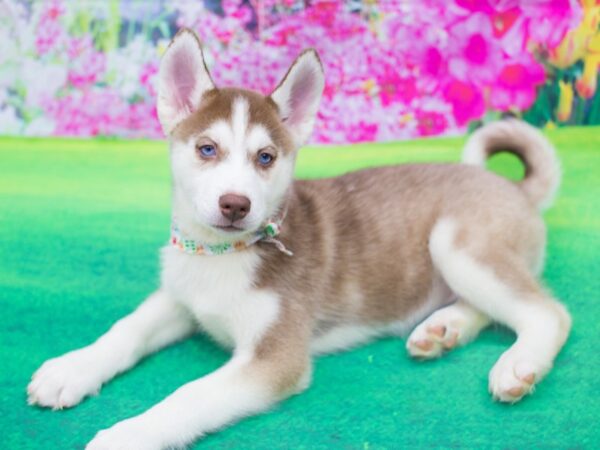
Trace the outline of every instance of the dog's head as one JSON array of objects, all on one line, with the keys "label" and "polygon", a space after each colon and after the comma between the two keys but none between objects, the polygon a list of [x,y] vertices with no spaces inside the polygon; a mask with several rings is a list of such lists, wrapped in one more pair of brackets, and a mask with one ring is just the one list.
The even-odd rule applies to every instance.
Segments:
[{"label": "dog's head", "polygon": [[307,50],[297,58],[281,82],[269,96],[241,89],[216,87],[207,69],[199,40],[193,32],[184,29],[175,36],[161,61],[157,106],[160,122],[169,139],[173,180],[175,214],[185,215],[208,240],[235,239],[255,231],[270,217],[278,213],[292,180],[297,149],[310,137],[324,85],[324,76],[318,56],[314,50]]}]

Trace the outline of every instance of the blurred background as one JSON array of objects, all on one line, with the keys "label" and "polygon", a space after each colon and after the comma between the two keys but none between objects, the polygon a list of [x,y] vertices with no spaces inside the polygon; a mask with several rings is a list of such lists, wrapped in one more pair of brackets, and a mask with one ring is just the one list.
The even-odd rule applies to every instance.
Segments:
[{"label": "blurred background", "polygon": [[305,47],[316,47],[323,61],[328,80],[313,143],[340,143],[387,141],[424,136],[460,134],[478,122],[492,120],[506,113],[518,115],[539,126],[551,128],[566,125],[600,124],[600,95],[596,92],[600,59],[600,0],[258,0],[105,0],[0,0],[0,135],[51,136],[107,136],[159,139],[162,135],[155,112],[156,74],[161,54],[178,27],[192,27],[201,37],[214,79],[221,86],[237,85],[267,93],[275,86],[297,54]]}]

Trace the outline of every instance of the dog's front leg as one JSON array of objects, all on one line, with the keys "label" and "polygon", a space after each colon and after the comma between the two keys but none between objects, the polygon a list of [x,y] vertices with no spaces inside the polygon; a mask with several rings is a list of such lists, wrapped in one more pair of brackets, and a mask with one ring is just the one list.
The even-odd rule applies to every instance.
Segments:
[{"label": "dog's front leg", "polygon": [[190,314],[176,303],[164,292],[160,290],[152,295],[132,313],[114,324],[112,328],[91,345],[68,353],[62,356],[48,360],[34,374],[28,388],[29,403],[56,409],[74,406],[86,396],[97,392],[102,384],[134,365],[142,357],[189,334],[197,328]]},{"label": "dog's front leg", "polygon": [[251,353],[239,352],[223,367],[208,375],[181,387],[164,400],[142,414],[118,423],[110,428],[99,432],[85,449],[90,450],[125,449],[132,450],[148,450],[184,447],[207,433],[217,430],[243,417],[264,411],[279,400],[306,387],[310,377],[310,366],[308,352],[304,343],[292,342],[277,337]]}]

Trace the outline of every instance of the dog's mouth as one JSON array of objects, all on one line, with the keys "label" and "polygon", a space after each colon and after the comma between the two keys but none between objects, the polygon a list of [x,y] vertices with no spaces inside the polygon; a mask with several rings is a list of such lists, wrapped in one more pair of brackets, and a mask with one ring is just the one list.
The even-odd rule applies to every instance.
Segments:
[{"label": "dog's mouth", "polygon": [[214,225],[214,227],[221,231],[223,231],[229,233],[243,232],[245,229],[244,227],[240,227],[233,224],[228,224],[230,225]]}]

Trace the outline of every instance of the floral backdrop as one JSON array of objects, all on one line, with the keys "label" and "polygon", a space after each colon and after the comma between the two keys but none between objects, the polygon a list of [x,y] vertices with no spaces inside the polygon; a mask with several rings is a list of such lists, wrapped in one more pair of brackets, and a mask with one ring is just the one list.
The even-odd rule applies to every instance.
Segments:
[{"label": "floral backdrop", "polygon": [[600,123],[600,95],[596,94],[600,62],[600,0],[171,0],[149,1],[137,0],[0,0],[0,134],[18,135],[107,136],[162,138],[155,111],[156,75],[160,56],[178,27],[192,27],[202,39],[212,76],[219,85],[238,85],[268,93],[275,86],[297,54],[306,46],[318,49],[326,71],[327,81],[313,142],[330,143],[389,140],[463,132],[469,126],[507,114],[518,115],[539,126]]}]

